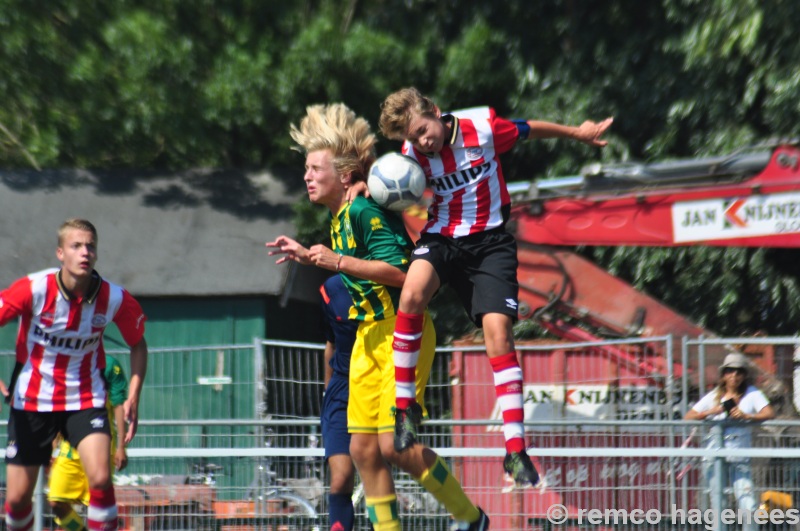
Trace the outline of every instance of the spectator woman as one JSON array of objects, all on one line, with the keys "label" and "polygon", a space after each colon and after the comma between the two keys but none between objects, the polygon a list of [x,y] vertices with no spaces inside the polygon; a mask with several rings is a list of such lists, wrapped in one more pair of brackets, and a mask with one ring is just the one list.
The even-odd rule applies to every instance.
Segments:
[{"label": "spectator woman", "polygon": [[[749,360],[743,355],[736,352],[727,355],[720,369],[720,379],[718,384],[712,391],[701,398],[685,415],[684,420],[711,420],[762,421],[774,419],[775,413],[766,396],[752,383]],[[737,507],[742,513],[747,512],[751,513],[750,523],[745,523],[742,527],[743,531],[757,530],[757,526],[752,520],[752,514],[757,508],[757,504],[749,457],[728,457],[722,478],[716,476],[713,459],[706,459],[704,468],[711,493],[711,507],[717,520],[723,507],[718,507],[720,498],[712,494],[730,483],[737,502]],[[727,449],[748,448],[752,446],[751,426],[742,422],[724,424],[722,435],[723,446]],[[720,449],[718,434],[712,428],[707,449]]]}]

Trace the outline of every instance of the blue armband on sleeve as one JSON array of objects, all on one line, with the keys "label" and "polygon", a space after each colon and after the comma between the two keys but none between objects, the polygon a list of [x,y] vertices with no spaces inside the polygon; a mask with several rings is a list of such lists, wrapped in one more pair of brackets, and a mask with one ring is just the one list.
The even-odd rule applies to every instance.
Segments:
[{"label": "blue armband on sleeve", "polygon": [[529,135],[531,129],[527,121],[523,119],[514,119],[510,121],[515,124],[519,132],[520,139],[527,139]]}]

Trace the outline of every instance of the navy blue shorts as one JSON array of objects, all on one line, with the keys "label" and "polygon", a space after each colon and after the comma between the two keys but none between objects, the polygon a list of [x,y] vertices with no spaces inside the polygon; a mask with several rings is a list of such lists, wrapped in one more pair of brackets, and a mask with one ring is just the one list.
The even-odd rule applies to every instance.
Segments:
[{"label": "navy blue shorts", "polygon": [[334,373],[328,384],[323,401],[321,416],[321,427],[326,460],[329,456],[342,454],[349,455],[350,437],[347,427],[347,413],[349,394],[349,384],[347,376]]}]

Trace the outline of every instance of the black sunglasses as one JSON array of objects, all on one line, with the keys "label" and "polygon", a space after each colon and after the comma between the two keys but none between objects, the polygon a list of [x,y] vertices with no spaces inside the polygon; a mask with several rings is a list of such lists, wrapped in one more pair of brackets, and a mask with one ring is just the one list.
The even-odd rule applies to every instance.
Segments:
[{"label": "black sunglasses", "polygon": [[726,368],[723,370],[723,374],[728,374],[732,372],[740,373],[741,374],[745,374],[745,370],[741,368]]}]

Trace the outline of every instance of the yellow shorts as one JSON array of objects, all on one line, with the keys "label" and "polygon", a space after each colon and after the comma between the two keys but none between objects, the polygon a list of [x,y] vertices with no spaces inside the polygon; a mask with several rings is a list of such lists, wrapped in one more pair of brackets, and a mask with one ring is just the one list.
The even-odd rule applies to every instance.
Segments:
[{"label": "yellow shorts", "polygon": [[[396,318],[391,318],[380,321],[361,323],[358,329],[351,358],[349,385],[348,422],[348,433],[378,433],[391,432],[395,429],[392,408],[395,404],[395,376],[392,344]],[[434,357],[436,340],[433,324],[427,311],[424,316],[423,334],[416,372],[416,397],[426,417],[427,413],[424,407],[424,394]]]},{"label": "yellow shorts", "polygon": [[[47,499],[51,501],[59,501],[73,503],[79,503],[88,506],[90,499],[88,480],[84,471],[83,466],[77,451],[65,439],[59,446],[58,454],[51,464],[49,476]],[[116,445],[112,439],[110,463],[113,472],[113,459],[116,449]]]},{"label": "yellow shorts", "polygon": [[83,469],[82,463],[75,449],[70,448],[70,452],[65,454],[63,444],[50,468],[49,489],[47,497],[49,501],[62,501],[72,503],[79,503],[89,506],[89,489],[88,480]]}]

